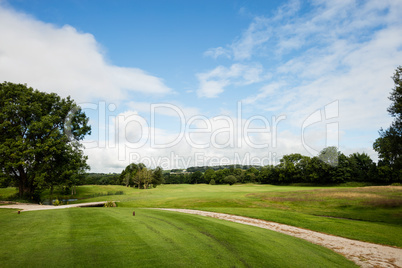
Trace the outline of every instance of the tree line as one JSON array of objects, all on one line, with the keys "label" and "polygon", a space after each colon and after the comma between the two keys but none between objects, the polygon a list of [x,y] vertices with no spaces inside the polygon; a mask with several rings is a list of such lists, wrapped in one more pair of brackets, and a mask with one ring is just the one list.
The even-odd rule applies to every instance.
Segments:
[{"label": "tree line", "polygon": [[335,184],[349,182],[369,182],[379,184],[387,184],[401,181],[400,177],[396,176],[388,165],[381,164],[377,165],[366,153],[354,153],[348,156],[338,151],[336,147],[327,147],[321,151],[319,155],[314,157],[310,157],[299,154],[291,154],[283,156],[279,164],[275,166],[271,165],[257,168],[253,167],[246,169],[238,168],[234,165],[229,168],[218,169],[209,168],[204,172],[198,171],[191,173],[165,173],[165,183],[170,184],[186,183],[193,184],[198,183],[221,184],[248,183],[279,184],[301,183],[322,184]]}]

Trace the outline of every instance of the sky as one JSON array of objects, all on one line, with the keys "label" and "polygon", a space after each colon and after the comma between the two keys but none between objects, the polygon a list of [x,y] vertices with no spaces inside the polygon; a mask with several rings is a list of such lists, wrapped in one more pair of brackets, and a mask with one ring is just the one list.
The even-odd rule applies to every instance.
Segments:
[{"label": "sky", "polygon": [[184,168],[192,166],[239,164],[265,165],[276,164],[283,155],[297,153],[313,157],[327,146],[336,146],[346,155],[357,152],[366,153],[375,161],[379,159],[372,147],[380,128],[387,128],[392,120],[386,109],[391,103],[388,97],[394,85],[391,78],[397,66],[402,65],[402,1],[389,0],[291,1],[170,1],[36,0],[0,0],[0,80],[26,84],[41,91],[54,92],[63,97],[71,96],[90,119],[92,131],[82,142],[92,172],[119,173],[129,164],[142,162],[152,168],[160,165],[163,169]]}]

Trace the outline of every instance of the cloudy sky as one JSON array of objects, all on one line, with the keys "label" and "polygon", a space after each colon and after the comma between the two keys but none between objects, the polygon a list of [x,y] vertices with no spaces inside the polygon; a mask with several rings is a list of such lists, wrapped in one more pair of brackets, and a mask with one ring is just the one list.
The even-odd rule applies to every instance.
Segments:
[{"label": "cloudy sky", "polygon": [[371,149],[381,127],[387,128],[392,120],[386,110],[390,103],[388,97],[393,85],[391,77],[396,67],[402,64],[402,1],[388,0],[355,1],[351,0],[273,1],[112,1],[68,0],[62,1],[40,0],[0,0],[0,80],[26,84],[42,91],[55,92],[64,97],[70,95],[85,111],[90,118],[93,133],[83,141],[92,172],[119,172],[131,162],[143,162],[150,167],[161,166],[165,169],[186,167],[196,165],[240,164],[274,165],[283,154],[298,153],[313,156],[326,146],[338,146],[343,153],[366,152],[376,161],[378,155]]}]

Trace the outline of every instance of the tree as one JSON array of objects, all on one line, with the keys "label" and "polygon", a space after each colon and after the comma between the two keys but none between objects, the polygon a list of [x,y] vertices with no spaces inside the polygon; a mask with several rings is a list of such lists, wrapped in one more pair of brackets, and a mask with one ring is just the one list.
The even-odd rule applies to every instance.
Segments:
[{"label": "tree", "polygon": [[203,178],[203,174],[202,172],[197,170],[198,171],[193,172],[190,176],[191,180],[191,184],[197,184],[202,182]]},{"label": "tree", "polygon": [[157,167],[153,172],[152,179],[152,185],[155,189],[156,188],[158,184],[159,185],[163,183],[164,183],[163,170],[161,167]]},{"label": "tree", "polygon": [[371,181],[377,176],[375,176],[376,170],[376,166],[368,154],[364,153],[360,154],[361,153],[354,153],[349,156],[349,161],[351,166],[352,174],[352,179],[356,181],[362,181],[366,182]]},{"label": "tree", "polygon": [[214,179],[214,184],[215,182],[215,177],[216,179],[215,172],[213,169],[209,168],[205,171],[204,176],[204,178],[206,182],[206,183],[210,183],[212,179],[213,181]]},{"label": "tree", "polygon": [[300,164],[301,160],[302,161],[303,157],[301,154],[295,153],[296,154],[284,155],[280,161],[279,167],[283,168],[281,170],[284,175],[285,181],[283,182],[287,182],[288,179],[291,182],[300,182],[302,177],[302,172]]},{"label": "tree", "polygon": [[401,170],[402,168],[402,66],[398,66],[392,78],[395,84],[393,88],[389,98],[393,102],[387,110],[394,119],[390,127],[386,130],[380,129],[379,133],[380,137],[376,139],[373,145],[374,150],[378,152],[379,158],[382,164],[389,165],[391,169],[391,173],[393,177],[397,180],[402,178]]},{"label": "tree", "polygon": [[147,189],[151,187],[151,186],[155,188],[158,185],[164,183],[163,169],[160,167],[158,167],[154,170],[147,169],[143,163],[136,164],[132,163],[125,168],[119,176],[121,180],[123,185],[128,186],[126,187],[132,186],[132,187],[136,185],[138,189]]},{"label": "tree", "polygon": [[127,186],[125,187],[134,186],[134,184],[133,179],[137,172],[140,168],[137,164],[133,163],[131,163],[123,170],[120,176],[120,180],[122,181],[122,185],[123,185]]},{"label": "tree", "polygon": [[74,185],[79,175],[89,168],[86,163],[87,157],[83,155],[79,141],[83,139],[85,135],[90,133],[91,128],[88,124],[88,118],[69,96],[65,99],[54,93],[44,93],[21,84],[16,84],[5,82],[0,85],[0,171],[13,180],[18,187],[20,197],[26,195],[32,198],[42,189],[65,183]]},{"label": "tree", "polygon": [[231,185],[235,184],[237,181],[236,177],[232,175],[230,175],[226,176],[223,180],[223,182],[228,184]]},{"label": "tree", "polygon": [[352,177],[352,170],[350,162],[350,159],[347,157],[342,153],[340,153],[338,157],[338,163],[336,167],[332,167],[330,168],[330,172],[331,182],[334,183],[342,183],[347,181],[351,181]]},{"label": "tree", "polygon": [[341,153],[339,152],[337,147],[333,146],[329,146],[329,147],[324,148],[320,153],[318,157],[320,160],[329,165],[333,167],[337,166],[338,164],[339,157]]}]

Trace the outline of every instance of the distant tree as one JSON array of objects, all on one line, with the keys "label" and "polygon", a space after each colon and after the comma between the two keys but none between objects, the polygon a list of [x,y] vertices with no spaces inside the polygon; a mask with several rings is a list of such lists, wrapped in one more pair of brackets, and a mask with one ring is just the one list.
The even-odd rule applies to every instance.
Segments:
[{"label": "distant tree", "polygon": [[213,179],[215,184],[215,171],[212,169],[207,169],[204,174],[204,178],[206,182],[206,183],[210,183],[211,179],[212,181]]},{"label": "distant tree", "polygon": [[341,153],[339,152],[337,147],[333,146],[329,146],[331,147],[327,147],[322,150],[319,155],[318,158],[325,163],[333,167],[338,165],[338,163],[339,157]]},{"label": "distant tree", "polygon": [[357,181],[362,181],[366,182],[375,180],[376,178],[376,165],[367,153],[354,153],[350,155],[349,156],[349,160],[352,172],[352,180]]},{"label": "distant tree", "polygon": [[134,177],[134,182],[137,183],[138,187],[140,190],[142,185],[144,189],[148,189],[150,184],[151,184],[152,180],[153,173],[152,170],[149,170],[145,167],[141,168]]},{"label": "distant tree", "polygon": [[374,150],[378,152],[381,165],[389,165],[391,172],[391,180],[402,181],[402,107],[402,66],[398,66],[392,78],[394,82],[394,87],[392,90],[389,99],[393,102],[388,109],[389,114],[395,119],[387,130],[380,129],[379,133],[380,137],[376,139],[373,145]]},{"label": "distant tree", "polygon": [[254,167],[250,167],[252,168],[247,169],[244,174],[243,181],[243,182],[250,183],[255,183],[257,181],[259,174],[259,170],[258,170]]},{"label": "distant tree", "polygon": [[194,184],[201,183],[203,179],[203,173],[200,171],[198,170],[194,172],[190,175],[191,181],[191,183]]},{"label": "distant tree", "polygon": [[330,183],[341,183],[349,181],[352,181],[352,176],[353,172],[352,167],[350,163],[350,159],[343,154],[341,152],[338,157],[338,161],[337,166],[333,167],[332,165],[330,168],[329,174],[331,179]]},{"label": "distant tree", "polygon": [[275,167],[271,165],[272,166],[266,166],[261,169],[259,175],[259,179],[262,184],[270,184],[274,182],[273,169],[274,171]]},{"label": "distant tree", "polygon": [[163,170],[161,167],[157,167],[153,172],[152,177],[152,185],[155,189],[156,187],[156,186],[161,184],[164,183]]},{"label": "distant tree", "polygon": [[230,175],[230,173],[229,169],[220,169],[216,171],[215,172],[215,180],[217,184],[221,184],[225,182],[223,181],[226,176]]},{"label": "distant tree", "polygon": [[224,184],[225,183],[231,185],[235,184],[237,181],[235,176],[231,175],[227,176],[223,179]]},{"label": "distant tree", "polygon": [[140,166],[134,163],[131,163],[124,169],[120,175],[120,179],[123,185],[127,186],[125,187],[134,186],[134,182],[133,179],[136,174],[138,171],[142,166]]},{"label": "distant tree", "polygon": [[330,175],[331,166],[328,164],[324,162],[318,157],[317,156],[312,158],[311,159],[307,167],[307,180],[306,182],[323,184],[327,184],[331,182],[332,181]]},{"label": "distant tree", "polygon": [[88,124],[88,118],[69,96],[65,100],[54,93],[44,93],[21,84],[16,84],[5,82],[0,85],[0,172],[10,179],[18,186],[20,197],[26,195],[32,198],[45,188],[50,188],[54,185],[67,184],[73,185],[77,183],[77,179],[89,168],[86,162],[87,158],[81,150],[82,146],[79,142],[85,135],[90,133],[91,128]]},{"label": "distant tree", "polygon": [[281,172],[283,175],[283,179],[285,183],[290,182],[300,182],[302,179],[302,172],[300,164],[299,164],[303,158],[304,157],[300,154],[292,154],[288,155],[284,155],[280,161],[279,167],[281,168]]},{"label": "distant tree", "polygon": [[131,163],[123,170],[119,177],[122,182],[122,184],[128,187],[129,186],[134,187],[132,186],[137,186],[138,189],[147,189],[151,187],[155,187],[160,184],[164,183],[164,179],[163,170],[161,167],[158,167],[154,170],[147,169],[143,163],[135,164],[136,163]]}]

